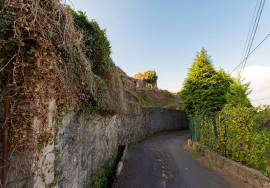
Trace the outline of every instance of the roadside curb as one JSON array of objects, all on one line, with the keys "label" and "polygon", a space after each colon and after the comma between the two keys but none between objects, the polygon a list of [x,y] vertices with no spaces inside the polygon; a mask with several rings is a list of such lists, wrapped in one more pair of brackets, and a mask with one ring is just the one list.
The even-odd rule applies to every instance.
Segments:
[{"label": "roadside curb", "polygon": [[116,173],[116,177],[120,175],[124,166],[124,161],[126,157],[126,153],[128,148],[128,145],[127,145],[124,150],[123,153],[123,154],[119,162],[118,163]]},{"label": "roadside curb", "polygon": [[239,179],[255,188],[269,188],[270,186],[270,179],[266,176],[265,176],[259,171],[255,169],[251,168],[248,167],[229,159],[222,156],[218,154],[208,150],[206,147],[196,142],[193,142],[189,139],[185,145],[184,149],[190,152],[198,148],[199,148],[203,151],[201,157],[197,159],[205,165],[214,170],[221,171],[231,175]]}]

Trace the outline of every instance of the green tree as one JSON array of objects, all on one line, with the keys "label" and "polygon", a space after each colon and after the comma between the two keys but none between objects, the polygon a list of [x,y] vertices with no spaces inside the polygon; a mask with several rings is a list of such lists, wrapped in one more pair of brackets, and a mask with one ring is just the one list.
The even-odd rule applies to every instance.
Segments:
[{"label": "green tree", "polygon": [[250,101],[247,96],[250,94],[249,84],[245,84],[241,83],[240,77],[236,79],[230,84],[230,86],[228,91],[226,94],[226,100],[228,104],[234,107],[250,107],[252,106]]},{"label": "green tree", "polygon": [[228,74],[221,70],[217,72],[212,65],[210,58],[207,54],[206,50],[202,49],[197,55],[185,81],[183,88],[181,92],[181,96],[183,101],[184,108],[189,115],[197,115],[201,114],[205,112],[213,112],[220,111],[223,107],[226,102],[225,95],[227,91],[232,80]]},{"label": "green tree", "polygon": [[134,78],[140,80],[144,81],[145,83],[150,85],[152,87],[156,87],[157,85],[157,81],[158,77],[155,71],[153,70],[148,70],[148,71],[141,73],[139,73],[135,74]]}]

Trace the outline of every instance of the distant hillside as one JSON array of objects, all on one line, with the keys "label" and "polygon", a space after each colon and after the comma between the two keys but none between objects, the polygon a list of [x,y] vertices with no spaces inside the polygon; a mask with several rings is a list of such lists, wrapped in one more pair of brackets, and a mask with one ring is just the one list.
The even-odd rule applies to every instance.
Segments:
[{"label": "distant hillside", "polygon": [[166,90],[161,90],[157,88],[149,88],[145,86],[141,82],[141,81],[134,78],[130,77],[122,70],[118,67],[118,73],[119,73],[124,86],[126,96],[129,102],[138,103],[143,107],[161,107],[173,109],[179,109],[179,101],[180,101],[179,97],[174,94],[173,94]]}]

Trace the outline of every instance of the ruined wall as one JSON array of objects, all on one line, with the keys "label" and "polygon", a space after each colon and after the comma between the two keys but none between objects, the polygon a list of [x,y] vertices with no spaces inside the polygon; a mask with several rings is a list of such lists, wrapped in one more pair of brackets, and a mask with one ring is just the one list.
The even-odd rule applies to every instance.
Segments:
[{"label": "ruined wall", "polygon": [[94,114],[90,115],[85,115],[77,113],[71,113],[65,116],[59,128],[56,144],[56,148],[58,155],[55,163],[58,174],[55,178],[59,187],[86,187],[90,181],[90,177],[95,173],[96,169],[100,167],[116,153],[119,145],[125,145],[145,135],[152,134],[159,131],[168,130],[183,129],[187,128],[187,123],[185,114],[181,111],[158,108],[156,109],[145,109],[141,112],[130,115],[122,115],[108,116],[106,117]]}]

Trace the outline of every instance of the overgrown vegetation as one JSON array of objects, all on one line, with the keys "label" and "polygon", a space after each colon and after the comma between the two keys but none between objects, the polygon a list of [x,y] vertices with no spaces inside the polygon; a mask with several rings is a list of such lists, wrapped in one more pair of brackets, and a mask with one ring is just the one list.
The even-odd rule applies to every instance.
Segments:
[{"label": "overgrown vegetation", "polygon": [[109,78],[110,75],[107,75],[112,71],[113,71],[115,67],[110,56],[111,54],[110,43],[107,38],[105,30],[101,29],[96,21],[89,21],[85,13],[81,11],[76,12],[68,6],[67,9],[70,15],[72,15],[72,16],[74,20],[74,24],[77,29],[82,32],[83,36],[83,51],[87,57],[90,61],[93,72],[98,75],[106,78],[107,77]]},{"label": "overgrown vegetation", "polygon": [[93,177],[91,177],[91,181],[88,187],[89,188],[108,188],[112,186],[113,180],[115,175],[118,162],[119,161],[121,156],[117,155],[117,156],[115,155],[109,160],[100,168],[98,169]]},{"label": "overgrown vegetation", "polygon": [[158,87],[157,86],[157,81],[158,77],[155,71],[153,70],[148,70],[148,71],[141,73],[140,72],[134,75],[134,78],[138,80],[140,80],[144,83],[145,83],[147,87],[154,88]]},{"label": "overgrown vegetation", "polygon": [[141,90],[143,91],[135,91],[137,92],[133,95],[138,99],[138,102],[142,104],[143,107],[160,107],[172,109],[178,109],[179,107],[179,102],[178,104],[179,99],[174,95],[171,93],[167,91],[148,91]]},{"label": "overgrown vegetation", "polygon": [[202,156],[204,151],[203,148],[202,148],[199,146],[195,147],[195,148],[191,150],[191,153],[194,158],[198,158]]},{"label": "overgrown vegetation", "polygon": [[239,75],[237,79],[236,79],[230,84],[229,89],[225,95],[226,103],[234,107],[242,106],[243,107],[250,107],[252,106],[251,103],[248,98],[248,93],[249,95],[251,91],[249,89],[249,84],[242,84],[240,78],[240,76]]},{"label": "overgrown vegetation", "polygon": [[222,70],[216,71],[211,64],[208,56],[203,49],[197,56],[185,82],[183,89],[180,93],[184,103],[184,107],[190,117],[190,129],[193,140],[198,141],[218,153],[229,158],[260,170],[266,174],[270,175],[270,130],[268,124],[270,118],[268,109],[254,108],[247,97],[250,91],[247,84],[242,84],[239,76],[236,80]]},{"label": "overgrown vegetation", "polygon": [[[1,91],[5,91],[3,98],[5,105],[5,118],[3,127],[7,125],[9,132],[9,154],[15,156],[27,156],[27,159],[9,164],[10,169],[14,169],[18,182],[26,179],[33,175],[32,171],[39,173],[38,160],[44,146],[52,142],[55,132],[52,122],[54,118],[60,117],[59,109],[64,109],[66,114],[70,111],[77,111],[82,107],[102,113],[112,114],[124,112],[125,107],[122,84],[115,66],[110,57],[110,45],[103,30],[94,21],[90,22],[83,13],[69,10],[57,0],[38,1],[32,0],[9,0],[4,2],[0,15],[0,83]],[[44,174],[34,174],[42,178]],[[47,118],[50,113],[53,118]]]},{"label": "overgrown vegetation", "polygon": [[[136,91],[129,92],[127,88],[123,86],[123,79],[119,75],[119,70],[112,61],[110,43],[104,30],[100,28],[97,22],[88,20],[84,12],[77,12],[56,0],[37,1],[33,0],[9,0],[0,2],[0,90],[3,94],[1,103],[5,103],[5,116],[3,127],[8,127],[9,141],[9,159],[18,156],[24,156],[25,160],[14,161],[8,166],[14,173],[14,177],[18,182],[27,181],[34,176],[39,177],[44,181],[44,175],[39,165],[39,158],[45,146],[53,142],[58,127],[53,125],[53,121],[61,120],[64,114],[74,111],[89,113],[94,111],[98,113],[113,115],[127,113],[127,108],[136,111],[143,106],[150,106],[163,105],[173,97],[164,91],[164,96],[158,97],[159,93],[155,93],[156,98],[152,100],[144,92],[143,97],[148,100],[126,101],[136,97]],[[154,71],[149,71],[146,83],[156,86],[157,76]],[[56,180],[50,185],[53,186],[58,183],[57,175],[59,172],[55,169]],[[57,156],[58,151],[54,151]]]},{"label": "overgrown vegetation", "polygon": [[[13,162],[8,164],[10,171],[12,171],[18,187],[23,184],[27,187],[31,187],[28,180],[34,175],[42,179],[44,175],[39,164],[40,156],[44,147],[52,142],[54,136],[53,117],[61,116],[58,109],[62,108],[68,111],[78,109],[83,102],[90,99],[94,92],[86,94],[83,89],[94,85],[92,75],[91,67],[87,64],[87,60],[81,50],[80,34],[75,30],[72,20],[63,6],[59,1],[53,0],[44,1],[26,0],[19,1],[15,0],[9,0],[4,3],[3,8],[0,13],[0,60],[0,83],[1,91],[4,91],[3,101],[5,102],[5,118],[3,127],[8,127],[8,138],[9,158]],[[18,157],[16,156],[22,156],[23,160]]]},{"label": "overgrown vegetation", "polygon": [[[76,12],[69,7],[67,7],[69,14],[73,17],[74,25],[79,32],[83,34],[82,37],[83,44],[82,46],[82,50],[91,65],[91,69],[94,73],[93,78],[95,85],[85,89],[87,93],[91,93],[92,90],[94,93],[88,102],[87,101],[89,108],[99,111],[103,113],[118,113],[124,111],[125,108],[123,98],[123,85],[117,72],[116,66],[114,64],[110,56],[111,54],[110,43],[107,38],[105,30],[101,29],[96,21],[89,21],[85,13],[80,11]],[[88,107],[85,103],[84,108]]]},{"label": "overgrown vegetation", "polygon": [[211,116],[203,116],[197,117],[192,119],[193,123],[193,126],[198,126],[194,129],[199,133],[199,140],[203,145],[207,146],[214,151],[222,155],[249,166],[256,168],[260,170],[266,174],[270,174],[270,130],[264,126],[269,117],[264,111],[260,111],[257,109],[246,107],[233,107],[228,105],[221,111]]}]

